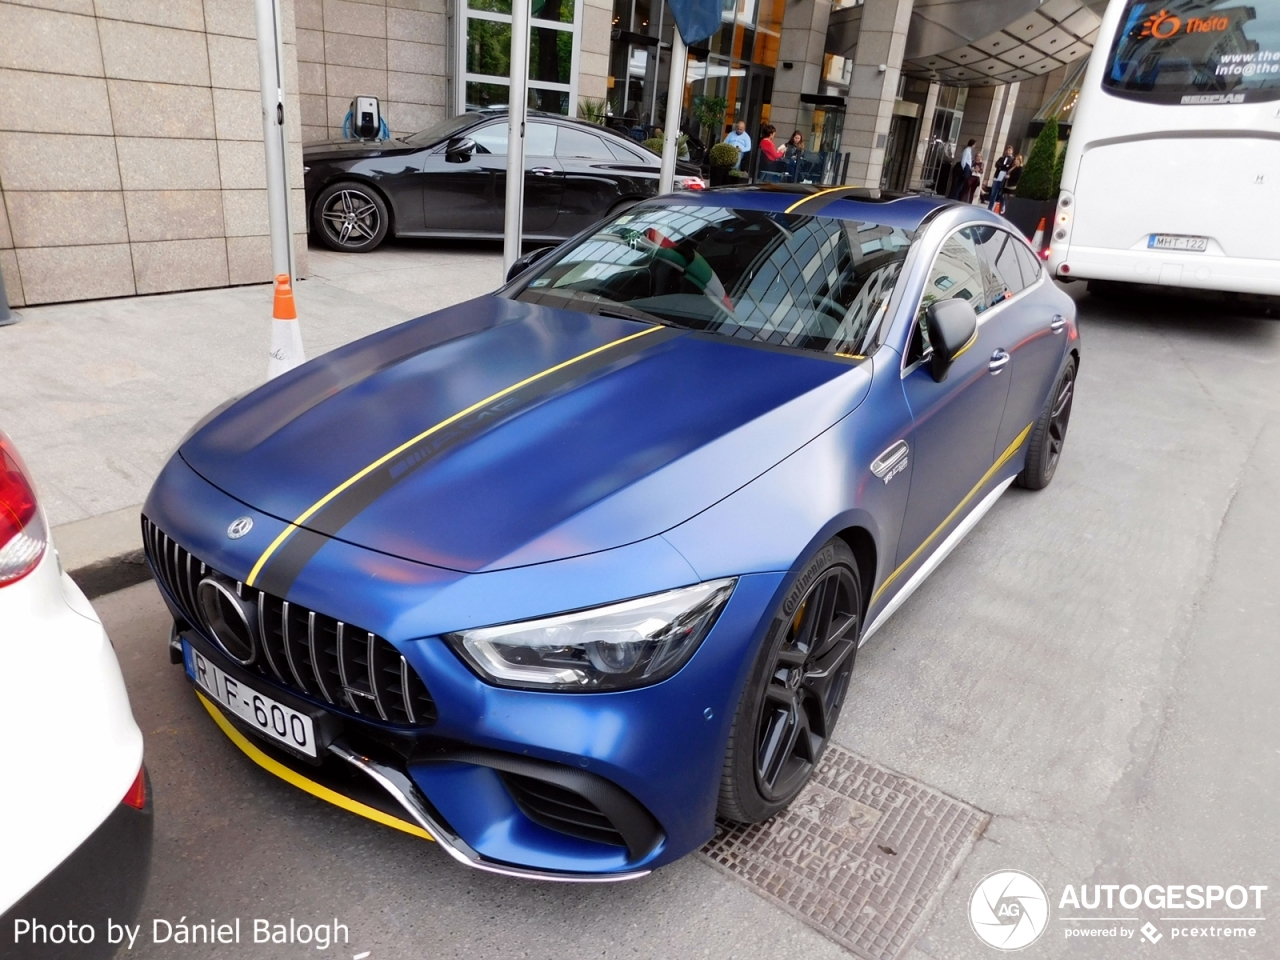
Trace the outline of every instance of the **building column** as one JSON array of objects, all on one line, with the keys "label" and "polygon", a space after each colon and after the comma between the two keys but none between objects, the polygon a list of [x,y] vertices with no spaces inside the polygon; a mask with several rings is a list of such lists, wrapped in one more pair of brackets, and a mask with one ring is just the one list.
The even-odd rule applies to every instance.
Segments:
[{"label": "building column", "polygon": [[985,86],[971,86],[968,91],[957,147],[957,157],[971,139],[976,140],[974,150],[980,152],[986,166],[991,160],[989,144],[995,140],[999,122],[1004,89],[1003,85]]},{"label": "building column", "polygon": [[908,190],[919,190],[922,186],[921,179],[925,159],[930,143],[940,86],[937,81],[930,82],[922,117],[908,181]]},{"label": "building column", "polygon": [[775,74],[769,121],[780,130],[800,127],[800,94],[817,93],[821,85],[828,25],[831,11],[831,0],[801,0],[787,4],[779,41],[778,65]]},{"label": "building column", "polygon": [[1011,83],[1007,90],[999,132],[995,146],[996,151],[1002,153],[1006,145],[1010,145],[1009,137],[1012,120],[1020,90],[1020,82]]},{"label": "building column", "polygon": [[842,146],[850,154],[846,183],[879,190],[885,152],[901,69],[913,0],[866,0],[854,58]]}]

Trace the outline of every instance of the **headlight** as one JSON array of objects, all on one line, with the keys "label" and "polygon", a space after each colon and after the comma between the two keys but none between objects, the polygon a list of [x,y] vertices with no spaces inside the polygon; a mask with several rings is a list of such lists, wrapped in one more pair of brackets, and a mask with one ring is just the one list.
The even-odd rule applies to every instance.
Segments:
[{"label": "headlight", "polygon": [[587,692],[637,687],[659,682],[675,673],[691,656],[713,625],[733,590],[737,579],[727,578],[596,608],[530,621],[463,631],[444,636],[454,649],[484,677],[501,686],[560,691]]}]

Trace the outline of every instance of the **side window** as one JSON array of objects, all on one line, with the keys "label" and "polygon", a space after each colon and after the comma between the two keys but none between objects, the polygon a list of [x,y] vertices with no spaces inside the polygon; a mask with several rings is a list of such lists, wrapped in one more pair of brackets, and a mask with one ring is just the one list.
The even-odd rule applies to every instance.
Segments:
[{"label": "side window", "polygon": [[994,305],[1017,294],[1027,285],[1017,255],[1018,241],[1005,230],[992,227],[971,227],[979,254],[982,258],[988,285],[988,304]]},{"label": "side window", "polygon": [[634,152],[621,145],[607,139],[603,141],[617,160],[628,164],[642,163],[647,162]]},{"label": "side window", "polygon": [[504,120],[499,122],[491,123],[472,132],[469,136],[477,144],[477,153],[482,153],[500,155],[507,155],[507,139],[508,133],[507,122]]},{"label": "side window", "polygon": [[980,259],[986,290],[986,302],[988,306],[993,306],[1013,296],[1023,288],[1022,278],[1014,254],[1010,254],[1004,265],[1005,269],[1001,270],[1001,261],[1009,236],[1006,232],[993,226],[984,226],[964,228],[973,240]]},{"label": "side window", "polygon": [[560,128],[556,149],[556,156],[563,158],[602,160],[614,160],[613,153],[609,151],[599,137],[570,127]]},{"label": "side window", "polygon": [[1013,241],[1010,245],[1015,248],[1025,285],[1029,286],[1039,280],[1041,271],[1041,263],[1032,250],[1025,243]]},{"label": "side window", "polygon": [[935,259],[929,273],[917,315],[912,341],[908,349],[907,363],[912,363],[926,355],[931,350],[925,320],[926,309],[934,302],[955,298],[968,300],[979,315],[986,309],[986,292],[981,263],[970,231],[966,229],[952,234],[947,238]]},{"label": "side window", "polygon": [[533,122],[528,125],[526,132],[526,156],[543,157],[555,157],[558,128],[552,124]]}]

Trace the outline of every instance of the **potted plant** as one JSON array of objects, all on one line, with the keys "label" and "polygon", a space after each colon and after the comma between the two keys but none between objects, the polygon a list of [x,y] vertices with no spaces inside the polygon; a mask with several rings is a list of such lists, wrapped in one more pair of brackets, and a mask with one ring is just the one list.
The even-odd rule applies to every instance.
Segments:
[{"label": "potted plant", "polygon": [[693,120],[698,124],[698,133],[700,137],[706,129],[710,129],[710,136],[705,138],[703,142],[714,142],[720,139],[720,130],[728,105],[728,100],[724,97],[699,95],[693,98],[691,115]]},{"label": "potted plant", "polygon": [[606,100],[587,97],[580,97],[578,103],[578,116],[585,121],[601,126],[605,125],[608,112],[608,105]]},{"label": "potted plant", "polygon": [[728,184],[731,180],[731,175],[739,161],[740,153],[737,147],[726,143],[720,143],[713,145],[708,153],[708,160],[710,168],[710,186],[722,186]]},{"label": "potted plant", "polygon": [[[1053,221],[1058,191],[1055,173],[1058,157],[1058,124],[1056,118],[1049,118],[1036,139],[1016,189],[1016,195],[1005,202],[1004,215],[1029,238],[1033,236],[1041,220],[1045,219],[1047,227]],[[1061,168],[1057,166],[1059,178]]]}]

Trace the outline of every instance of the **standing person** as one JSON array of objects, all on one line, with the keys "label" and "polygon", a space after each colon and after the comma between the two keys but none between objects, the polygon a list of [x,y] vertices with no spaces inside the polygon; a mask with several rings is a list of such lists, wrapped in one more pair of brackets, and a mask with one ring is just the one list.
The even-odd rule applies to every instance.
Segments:
[{"label": "standing person", "polygon": [[794,182],[798,181],[805,148],[805,142],[802,132],[796,129],[791,136],[785,148],[785,158],[787,166],[788,179]]},{"label": "standing person", "polygon": [[1015,164],[1014,149],[1012,145],[1007,145],[1003,154],[996,163],[994,169],[994,174],[991,184],[991,191],[988,209],[994,211],[996,205],[1001,201],[1008,177]]},{"label": "standing person", "polygon": [[975,151],[969,178],[963,192],[963,202],[972,204],[976,192],[981,185],[984,163],[980,151]]},{"label": "standing person", "polygon": [[1014,160],[1014,164],[1010,171],[1005,183],[1004,193],[1009,194],[1016,195],[1016,190],[1022,174],[1024,165],[1024,157],[1020,154],[1015,156]]},{"label": "standing person", "polygon": [[967,188],[968,182],[973,169],[975,140],[971,138],[962,152],[958,162],[960,168],[951,195],[951,199],[961,199]]},{"label": "standing person", "polygon": [[752,139],[746,131],[746,123],[740,120],[734,126],[732,131],[726,135],[723,142],[736,147],[739,151],[739,157],[734,169],[741,169],[742,158],[748,155],[752,148]]}]

